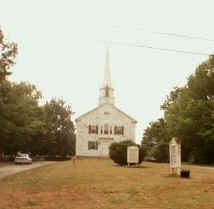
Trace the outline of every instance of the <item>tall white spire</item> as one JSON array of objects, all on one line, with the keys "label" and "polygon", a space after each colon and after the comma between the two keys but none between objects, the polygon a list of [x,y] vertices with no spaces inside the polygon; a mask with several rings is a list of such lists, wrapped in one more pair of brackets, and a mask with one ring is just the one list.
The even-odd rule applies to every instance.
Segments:
[{"label": "tall white spire", "polygon": [[99,105],[101,105],[105,103],[113,104],[114,106],[114,88],[113,90],[111,80],[110,65],[110,61],[109,48],[107,48],[105,61],[104,70],[104,77],[103,84],[100,90],[99,103]]},{"label": "tall white spire", "polygon": [[111,88],[112,87],[111,82],[110,66],[110,59],[109,52],[109,48],[107,48],[105,61],[104,74],[103,86],[102,86],[103,88],[107,87]]}]

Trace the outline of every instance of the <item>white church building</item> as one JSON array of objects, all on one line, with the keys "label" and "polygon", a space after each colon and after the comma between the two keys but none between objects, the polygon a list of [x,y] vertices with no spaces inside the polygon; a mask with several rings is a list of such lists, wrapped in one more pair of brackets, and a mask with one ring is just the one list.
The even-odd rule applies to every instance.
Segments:
[{"label": "white church building", "polygon": [[137,121],[130,116],[123,112],[115,106],[114,90],[111,83],[110,66],[110,61],[109,52],[107,49],[105,64],[105,68],[103,85],[100,89],[99,98],[99,105],[95,108],[84,114],[80,116],[75,120],[76,124],[77,131],[76,138],[76,156],[82,156],[107,157],[109,154],[109,148],[110,144],[114,142],[118,142],[126,140],[131,140],[135,141],[135,130]]}]

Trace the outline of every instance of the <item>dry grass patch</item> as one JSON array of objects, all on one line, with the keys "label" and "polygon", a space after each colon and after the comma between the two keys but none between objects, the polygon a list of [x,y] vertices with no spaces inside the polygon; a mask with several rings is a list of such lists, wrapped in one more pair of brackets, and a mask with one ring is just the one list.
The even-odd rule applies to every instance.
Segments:
[{"label": "dry grass patch", "polygon": [[35,169],[21,173],[16,174],[0,180],[0,209],[94,209],[119,209],[138,209],[136,208],[152,209],[214,209],[214,169],[202,168],[191,166],[191,179],[174,178],[169,176],[169,164],[143,163],[140,168],[131,168],[115,166],[111,160],[91,159],[82,159],[77,162],[77,167],[74,167],[70,161],[62,162]]}]

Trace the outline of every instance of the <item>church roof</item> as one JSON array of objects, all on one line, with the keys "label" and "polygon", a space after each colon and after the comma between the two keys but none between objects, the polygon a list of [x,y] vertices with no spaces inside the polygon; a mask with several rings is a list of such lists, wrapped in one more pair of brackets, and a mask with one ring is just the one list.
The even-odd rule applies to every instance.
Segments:
[{"label": "church roof", "polygon": [[85,113],[81,115],[77,118],[74,120],[77,121],[82,118],[91,113],[101,108],[106,105],[109,105],[114,109],[119,112],[126,117],[131,120],[135,123],[137,123],[137,121],[133,118],[122,111],[118,108],[111,104],[107,103],[103,104]]}]

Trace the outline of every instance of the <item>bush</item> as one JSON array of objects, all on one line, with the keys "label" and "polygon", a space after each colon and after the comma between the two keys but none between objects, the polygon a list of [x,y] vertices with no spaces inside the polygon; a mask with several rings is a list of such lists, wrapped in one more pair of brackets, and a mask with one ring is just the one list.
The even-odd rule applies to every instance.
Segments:
[{"label": "bush", "polygon": [[154,157],[155,161],[158,162],[165,163],[169,162],[169,145],[166,143],[160,143],[156,145],[152,148],[152,157]]},{"label": "bush", "polygon": [[184,178],[189,178],[190,176],[190,170],[186,169],[182,169],[180,173],[180,176]]},{"label": "bush", "polygon": [[111,159],[117,164],[121,165],[121,166],[129,164],[127,162],[127,148],[128,146],[132,146],[134,145],[139,147],[139,164],[143,161],[144,157],[144,151],[141,146],[136,144],[132,141],[130,140],[126,140],[128,141],[116,142],[112,143],[109,148],[109,154]]}]

